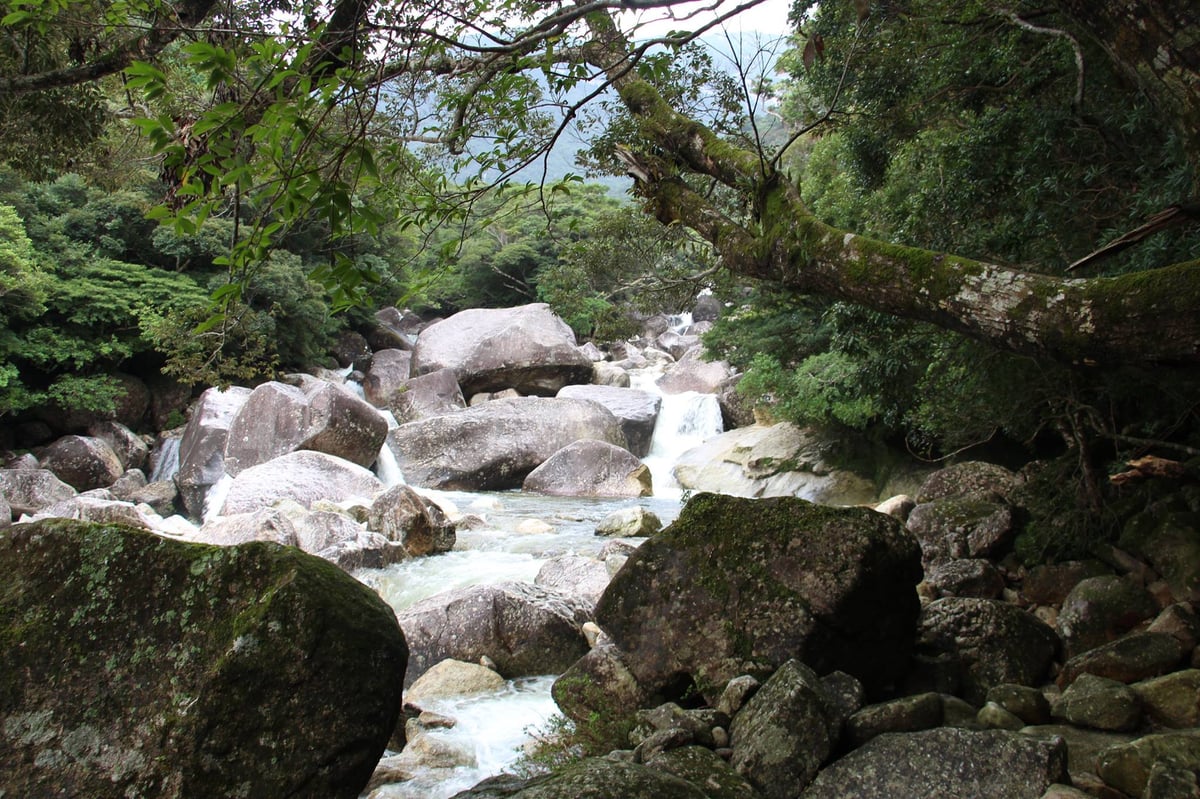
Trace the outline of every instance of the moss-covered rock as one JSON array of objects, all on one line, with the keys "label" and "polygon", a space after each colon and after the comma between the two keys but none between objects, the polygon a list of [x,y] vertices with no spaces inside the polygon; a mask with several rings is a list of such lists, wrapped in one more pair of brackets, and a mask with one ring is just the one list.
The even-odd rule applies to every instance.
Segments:
[{"label": "moss-covered rock", "polygon": [[657,799],[709,799],[709,794],[684,779],[641,765],[600,758],[590,758],[555,773],[526,780],[504,775],[487,780],[471,789],[455,795],[454,799],[585,799],[630,799],[634,797],[653,797]]},{"label": "moss-covered rock", "polygon": [[1142,796],[1154,766],[1185,769],[1194,772],[1200,770],[1200,730],[1149,735],[1126,744],[1111,747],[1098,755],[1097,762],[1099,775],[1106,783],[1130,796]]},{"label": "moss-covered rock", "polygon": [[744,673],[768,673],[793,657],[824,673],[840,669],[860,679],[873,694],[894,683],[906,665],[920,608],[915,587],[921,576],[918,546],[893,518],[866,509],[822,507],[791,497],[757,500],[701,493],[691,499],[674,524],[641,546],[613,579],[597,607],[597,622],[610,634],[635,678],[652,692],[693,681],[708,700],[715,702],[727,680]]},{"label": "moss-covered rock", "polygon": [[163,797],[356,797],[368,779],[397,720],[407,648],[392,611],[375,594],[331,564],[295,549],[263,542],[225,548],[172,541],[128,528],[55,519],[11,528],[0,541],[0,718],[0,772],[12,796]]}]

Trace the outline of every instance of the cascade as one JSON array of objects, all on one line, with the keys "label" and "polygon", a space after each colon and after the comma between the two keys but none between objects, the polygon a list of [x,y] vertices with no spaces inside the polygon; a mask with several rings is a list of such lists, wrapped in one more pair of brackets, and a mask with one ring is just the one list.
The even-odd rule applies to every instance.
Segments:
[{"label": "cascade", "polygon": [[678,497],[682,490],[672,474],[674,465],[684,453],[723,432],[723,419],[718,399],[715,395],[690,392],[675,394],[663,394],[654,381],[662,373],[652,370],[641,370],[631,374],[631,387],[657,394],[661,397],[662,403],[652,436],[650,451],[642,461],[650,468],[656,496]]},{"label": "cascade", "polygon": [[179,453],[181,437],[171,437],[163,440],[158,450],[155,454],[154,466],[149,478],[149,482],[163,481],[172,479],[179,469]]}]

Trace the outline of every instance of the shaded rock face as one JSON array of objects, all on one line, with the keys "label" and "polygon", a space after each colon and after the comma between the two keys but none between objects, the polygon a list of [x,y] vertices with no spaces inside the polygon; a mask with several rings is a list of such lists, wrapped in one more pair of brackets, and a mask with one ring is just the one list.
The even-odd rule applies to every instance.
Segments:
[{"label": "shaded rock face", "polygon": [[578,351],[574,334],[543,302],[509,309],[473,309],[460,312],[423,330],[413,351],[412,370],[415,376],[445,368],[454,369],[465,396],[513,388],[524,395],[552,396],[565,385],[591,382],[592,362]]},{"label": "shaded rock face", "polygon": [[298,387],[271,380],[258,386],[250,392],[230,423],[225,447],[224,470],[234,477],[244,470],[295,450],[303,438],[308,407],[308,398]]},{"label": "shaded rock face", "polygon": [[596,440],[581,440],[568,445],[557,452],[527,476],[523,486],[525,491],[558,496],[625,497],[650,496],[653,492],[650,470],[637,457],[622,447]]},{"label": "shaded rock face", "polygon": [[528,397],[493,401],[453,414],[426,419],[402,425],[391,434],[390,440],[400,468],[410,484],[431,488],[470,490],[497,490],[520,487],[525,477],[563,447],[582,439],[595,439],[619,446],[624,445],[624,437],[615,418],[608,410],[594,403],[580,400]]},{"label": "shaded rock face", "polygon": [[589,616],[586,603],[545,587],[513,582],[451,590],[419,602],[398,614],[412,653],[404,683],[409,684],[433,665],[448,658],[473,662],[486,655],[495,662],[500,673],[507,678],[561,672],[588,650],[581,628]]},{"label": "shaded rock face", "polygon": [[653,393],[630,388],[607,385],[568,385],[558,392],[557,397],[576,399],[585,399],[600,403],[610,410],[618,420],[625,434],[629,451],[639,457],[644,457],[649,453],[655,425],[662,402],[661,398]]},{"label": "shaded rock face", "polygon": [[388,423],[370,404],[344,389],[331,383],[323,383],[308,393],[309,409],[300,448],[325,453],[368,468],[377,458],[388,432]]},{"label": "shaded rock face", "polygon": [[226,548],[180,543],[118,527],[49,520],[20,526],[0,537],[0,641],[0,717],[0,766],[5,790],[14,796],[159,797],[358,797],[394,728],[401,705],[397,675],[405,668],[406,646],[392,612],[376,595],[332,565],[296,550],[262,543]]},{"label": "shaded rock face", "polygon": [[992,799],[1039,799],[1051,784],[1068,782],[1065,747],[1061,741],[1050,742],[1003,731],[976,731],[943,728],[919,733],[881,735],[822,771],[808,789],[800,795],[805,799],[858,799],[892,797],[921,797],[931,799],[958,799],[962,797],[988,797]]},{"label": "shaded rock face", "polygon": [[389,540],[401,542],[410,556],[415,557],[450,551],[456,542],[456,528],[438,505],[406,485],[400,485],[387,490],[373,502],[368,519],[369,529],[381,534]]},{"label": "shaded rock face", "polygon": [[860,679],[873,694],[894,684],[906,666],[920,609],[915,587],[921,576],[917,543],[891,518],[866,509],[821,507],[793,498],[756,500],[705,494],[693,497],[674,524],[641,546],[614,577],[597,608],[597,622],[611,635],[634,676],[652,692],[690,677],[711,702],[727,681],[741,673],[769,671],[791,658],[799,659],[820,673],[842,670]]},{"label": "shaded rock face", "polygon": [[403,386],[410,376],[411,352],[399,349],[381,349],[373,355],[371,367],[362,383],[365,399],[374,406],[380,408],[388,408],[393,394]]}]

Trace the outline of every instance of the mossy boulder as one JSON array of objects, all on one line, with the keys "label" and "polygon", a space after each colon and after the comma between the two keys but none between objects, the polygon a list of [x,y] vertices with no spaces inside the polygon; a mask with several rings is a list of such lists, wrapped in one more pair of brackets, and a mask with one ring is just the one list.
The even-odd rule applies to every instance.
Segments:
[{"label": "mossy boulder", "polygon": [[527,780],[505,775],[489,779],[469,790],[456,794],[453,799],[591,799],[630,799],[634,797],[654,797],[658,799],[710,799],[710,794],[692,783],[668,773],[663,773],[648,766],[600,758],[589,758],[559,771]]},{"label": "mossy boulder", "polygon": [[407,649],[393,612],[377,595],[331,564],[296,549],[263,542],[227,547],[182,543],[124,527],[55,519],[12,527],[0,539],[0,718],[0,765],[5,790],[14,796],[161,797],[356,797],[367,782],[397,720]]},{"label": "mossy boulder", "polygon": [[912,646],[919,606],[915,587],[921,576],[919,548],[895,519],[864,508],[826,508],[792,497],[758,500],[703,493],[692,498],[673,525],[641,545],[616,575],[597,605],[597,623],[610,634],[635,678],[653,692],[675,684],[694,682],[709,701],[715,701],[726,682],[741,673],[767,674],[791,658],[800,659],[820,673],[842,670],[860,679],[871,693],[881,692],[900,678]]}]

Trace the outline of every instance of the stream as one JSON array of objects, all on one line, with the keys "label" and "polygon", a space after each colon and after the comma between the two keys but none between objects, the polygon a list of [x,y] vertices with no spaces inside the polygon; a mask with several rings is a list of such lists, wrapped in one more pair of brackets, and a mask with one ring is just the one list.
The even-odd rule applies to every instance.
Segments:
[{"label": "stream", "polygon": [[[355,576],[375,589],[397,612],[439,592],[461,587],[515,580],[532,582],[546,560],[566,553],[596,556],[608,539],[593,534],[598,523],[612,512],[637,505],[653,511],[665,526],[675,519],[681,508],[682,492],[669,473],[675,461],[684,451],[723,431],[716,396],[690,393],[664,396],[649,454],[644,460],[652,472],[656,495],[639,499],[563,498],[512,492],[471,493],[420,490],[448,510],[452,518],[462,514],[479,516],[484,522],[458,532],[455,549],[448,553],[405,561],[383,569],[358,571]],[[417,769],[409,781],[387,784],[363,795],[375,799],[445,799],[511,767],[520,757],[522,750],[558,711],[549,693],[555,674],[510,680],[498,691],[431,701],[426,709],[455,719],[454,727],[426,732],[440,748],[456,752],[468,764],[449,769]],[[658,373],[634,374],[634,387],[658,393],[653,381]],[[382,474],[390,467],[385,453],[376,469]],[[398,474],[389,474],[385,481],[402,479]]]}]

